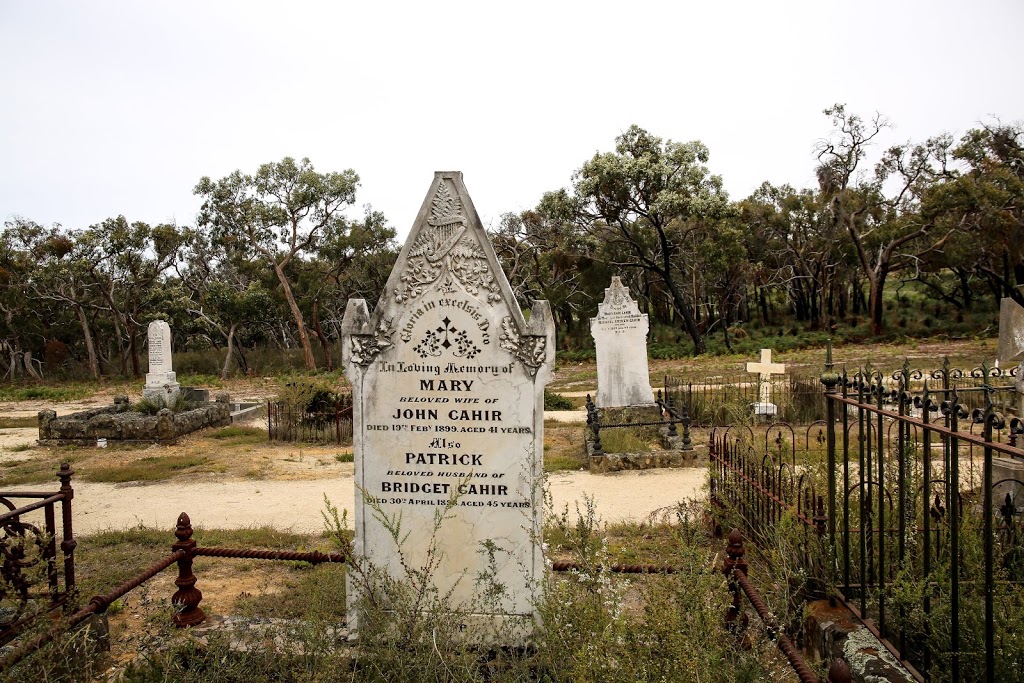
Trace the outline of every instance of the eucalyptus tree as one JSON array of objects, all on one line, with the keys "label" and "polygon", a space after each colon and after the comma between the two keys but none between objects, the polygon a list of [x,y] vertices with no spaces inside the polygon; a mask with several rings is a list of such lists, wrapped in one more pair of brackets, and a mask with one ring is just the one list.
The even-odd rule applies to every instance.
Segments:
[{"label": "eucalyptus tree", "polygon": [[835,223],[823,209],[820,196],[811,189],[797,190],[788,185],[774,186],[766,181],[749,197],[740,203],[738,209],[749,232],[747,244],[750,259],[756,270],[761,267],[762,281],[770,286],[784,288],[798,320],[809,320],[814,327],[830,327],[836,297],[840,299],[846,255],[842,249],[847,240]]},{"label": "eucalyptus tree", "polygon": [[198,221],[200,227],[212,230],[213,238],[225,244],[243,244],[272,269],[278,280],[297,330],[307,369],[315,369],[316,365],[303,314],[294,294],[292,280],[287,273],[289,266],[302,257],[314,255],[324,241],[329,241],[335,233],[347,229],[343,211],[354,202],[359,179],[355,171],[349,169],[342,172],[317,173],[308,158],[297,162],[286,156],[282,161],[262,164],[253,176],[236,171],[216,182],[204,176],[193,191],[204,199]]},{"label": "eucalyptus tree", "polygon": [[823,112],[832,119],[833,129],[831,137],[819,143],[817,172],[821,195],[835,224],[845,229],[861,271],[869,286],[869,312],[873,335],[881,334],[883,327],[883,294],[889,275],[916,266],[923,257],[942,248],[957,230],[957,226],[946,226],[945,230],[936,231],[936,216],[920,212],[922,196],[929,186],[942,176],[947,165],[952,140],[947,136],[938,136],[919,144],[896,145],[886,150],[871,173],[862,167],[872,144],[889,123],[877,113],[869,122],[847,111],[843,104],[836,104]]},{"label": "eucalyptus tree", "polygon": [[399,250],[394,229],[388,224],[384,214],[366,206],[361,220],[345,220],[325,236],[320,245],[315,259],[310,261],[301,280],[302,301],[309,309],[312,330],[320,342],[328,369],[333,369],[331,346],[323,324],[328,323],[330,332],[338,337],[347,299],[354,298],[376,300],[384,289]]},{"label": "eucalyptus tree", "polygon": [[673,305],[694,345],[695,355],[705,351],[705,343],[693,311],[696,292],[686,293],[684,282],[689,256],[685,246],[695,231],[707,230],[718,220],[729,214],[729,202],[720,177],[711,174],[707,165],[709,149],[699,141],[682,143],[663,140],[634,125],[616,138],[615,152],[596,153],[573,175],[573,194],[563,193],[562,198],[573,210],[579,222],[595,237],[621,249],[622,260],[610,264],[616,267],[641,269],[661,281],[670,295]]},{"label": "eucalyptus tree", "polygon": [[535,209],[502,215],[496,230],[490,235],[497,255],[513,289],[525,307],[533,300],[549,300],[556,327],[566,339],[571,338],[587,304],[599,297],[608,280],[607,269],[595,258],[600,247],[593,238],[573,223],[572,218],[559,212],[566,204],[562,201],[551,202],[543,200]]},{"label": "eucalyptus tree", "polygon": [[[78,233],[66,231],[59,225],[47,227],[26,219],[17,218],[5,224],[2,237],[3,272],[0,276],[3,294],[0,298],[0,311],[4,315],[6,343],[24,352],[28,350],[27,337],[31,333],[42,335],[44,330],[56,326],[60,317],[66,313],[72,313],[81,333],[91,375],[96,379],[103,373],[94,330],[105,307],[98,287],[90,272],[94,255]],[[27,372],[34,375],[30,361],[24,364]]]},{"label": "eucalyptus tree", "polygon": [[944,227],[956,227],[968,233],[964,238],[955,241],[960,268],[957,272],[965,298],[969,297],[968,276],[963,267],[971,268],[988,283],[995,297],[1010,297],[1024,305],[1024,206],[1024,125],[995,123],[968,131],[951,153],[957,165],[943,174],[942,178],[927,189],[922,200],[922,212]]},{"label": "eucalyptus tree", "polygon": [[259,276],[260,267],[249,260],[247,251],[213,240],[210,235],[198,230],[187,230],[185,236],[181,259],[175,268],[180,284],[190,295],[184,309],[206,329],[206,336],[219,349],[218,339],[224,339],[226,353],[221,372],[222,380],[230,375],[232,361],[236,360],[243,373],[249,369],[242,344],[238,341],[239,333],[247,328],[254,328],[273,320],[281,312]]},{"label": "eucalyptus tree", "polygon": [[120,359],[121,373],[125,374],[130,363],[132,375],[141,376],[142,370],[140,361],[142,337],[149,322],[155,318],[152,304],[161,296],[159,285],[161,280],[177,259],[183,236],[177,225],[163,224],[154,226],[138,221],[129,223],[123,215],[92,226],[78,235],[78,240],[86,256],[84,261],[97,290],[102,296],[110,312]]}]

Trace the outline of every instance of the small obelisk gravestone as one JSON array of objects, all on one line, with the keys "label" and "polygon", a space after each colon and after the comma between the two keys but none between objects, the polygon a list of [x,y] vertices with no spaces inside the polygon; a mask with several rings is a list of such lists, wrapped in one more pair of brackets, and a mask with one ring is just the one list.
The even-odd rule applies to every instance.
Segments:
[{"label": "small obelisk gravestone", "polygon": [[[343,323],[343,355],[354,396],[354,435],[356,496],[354,556],[402,581],[409,567],[424,567],[433,551],[440,557],[431,579],[442,595],[450,591],[454,603],[471,609],[468,628],[505,627],[519,639],[528,638],[544,571],[540,540],[542,518],[543,388],[549,379],[554,357],[554,329],[547,302],[536,302],[528,323],[519,308],[458,172],[437,172],[372,317],[363,300],[349,300]],[[489,585],[505,587],[497,599],[482,601],[479,580],[488,570],[487,544],[495,554]],[[358,587],[349,582],[349,628],[358,630]],[[385,525],[400,520],[402,532],[397,544]]]},{"label": "small obelisk gravestone", "polygon": [[172,371],[171,336],[169,326],[164,320],[155,320],[148,325],[148,350],[149,370],[146,376],[146,382],[143,392],[143,398],[150,400],[162,401],[164,405],[169,405],[175,402],[180,390],[180,386],[176,380],[176,373]]},{"label": "small obelisk gravestone", "polygon": [[648,315],[640,313],[637,303],[630,296],[628,290],[617,276],[612,276],[610,287],[606,288],[604,301],[600,303],[597,317],[591,319],[591,332],[595,342],[598,371],[598,385],[596,405],[603,408],[648,405],[655,403],[650,383],[647,351]]}]

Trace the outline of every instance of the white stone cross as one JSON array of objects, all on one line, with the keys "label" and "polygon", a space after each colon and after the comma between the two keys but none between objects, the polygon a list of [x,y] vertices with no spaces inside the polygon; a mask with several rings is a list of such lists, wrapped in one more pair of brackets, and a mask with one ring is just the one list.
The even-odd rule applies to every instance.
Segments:
[{"label": "white stone cross", "polygon": [[781,363],[773,363],[771,359],[771,349],[761,349],[761,355],[760,362],[748,362],[746,365],[746,371],[752,373],[758,373],[759,392],[759,401],[762,403],[771,403],[771,374],[785,374],[785,365]]}]

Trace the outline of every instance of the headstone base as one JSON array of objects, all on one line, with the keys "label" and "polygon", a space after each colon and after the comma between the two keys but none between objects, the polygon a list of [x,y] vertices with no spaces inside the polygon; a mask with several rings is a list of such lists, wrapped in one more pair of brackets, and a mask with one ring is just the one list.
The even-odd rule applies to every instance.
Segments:
[{"label": "headstone base", "polygon": [[176,373],[172,372],[164,373],[148,373],[146,377],[146,384],[143,390],[143,398],[147,400],[162,400],[165,405],[170,405],[175,402],[180,392],[180,386],[176,380]]},{"label": "headstone base", "polygon": [[778,408],[776,404],[769,402],[757,402],[752,404],[752,411],[755,418],[759,418],[768,421],[774,418],[778,415]]}]

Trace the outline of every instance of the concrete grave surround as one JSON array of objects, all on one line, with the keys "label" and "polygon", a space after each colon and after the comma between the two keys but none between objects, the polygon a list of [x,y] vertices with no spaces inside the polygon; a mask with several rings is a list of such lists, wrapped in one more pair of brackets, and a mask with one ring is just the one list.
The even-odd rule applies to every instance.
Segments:
[{"label": "concrete grave surround", "polygon": [[758,402],[753,404],[754,414],[759,415],[774,415],[778,414],[778,408],[772,401],[772,390],[771,375],[776,374],[785,374],[785,365],[780,363],[773,363],[771,359],[771,349],[761,349],[760,362],[751,362],[746,364],[746,372],[758,374]]},{"label": "concrete grave surround", "polygon": [[148,348],[149,368],[143,393],[143,398],[163,400],[166,405],[174,402],[180,390],[180,386],[176,380],[176,373],[172,371],[171,336],[169,325],[164,320],[155,320],[148,325]]},{"label": "concrete grave surround", "polygon": [[591,319],[591,333],[595,341],[598,371],[598,388],[595,402],[598,407],[621,407],[654,403],[654,396],[650,384],[647,351],[648,315],[640,313],[637,303],[630,297],[628,288],[623,285],[619,277],[613,275],[610,287],[605,289],[605,299],[599,305],[597,317]]},{"label": "concrete grave surround", "polygon": [[[437,172],[381,297],[371,316],[363,300],[349,300],[343,323],[343,356],[354,395],[354,438],[356,495],[354,555],[399,578],[403,577],[400,552],[409,566],[422,567],[426,561],[436,514],[445,514],[435,541],[442,558],[433,579],[442,594],[451,589],[454,603],[473,607],[467,628],[506,627],[512,639],[529,638],[534,621],[536,600],[544,574],[540,540],[542,522],[543,388],[550,378],[555,353],[553,323],[547,302],[535,302],[529,322],[524,319],[458,172]],[[496,579],[507,591],[490,610],[479,605],[476,582],[488,565],[482,545],[490,540],[496,548]],[[357,631],[356,588],[350,572],[349,628]],[[400,551],[380,516],[401,521],[402,539]]]}]

